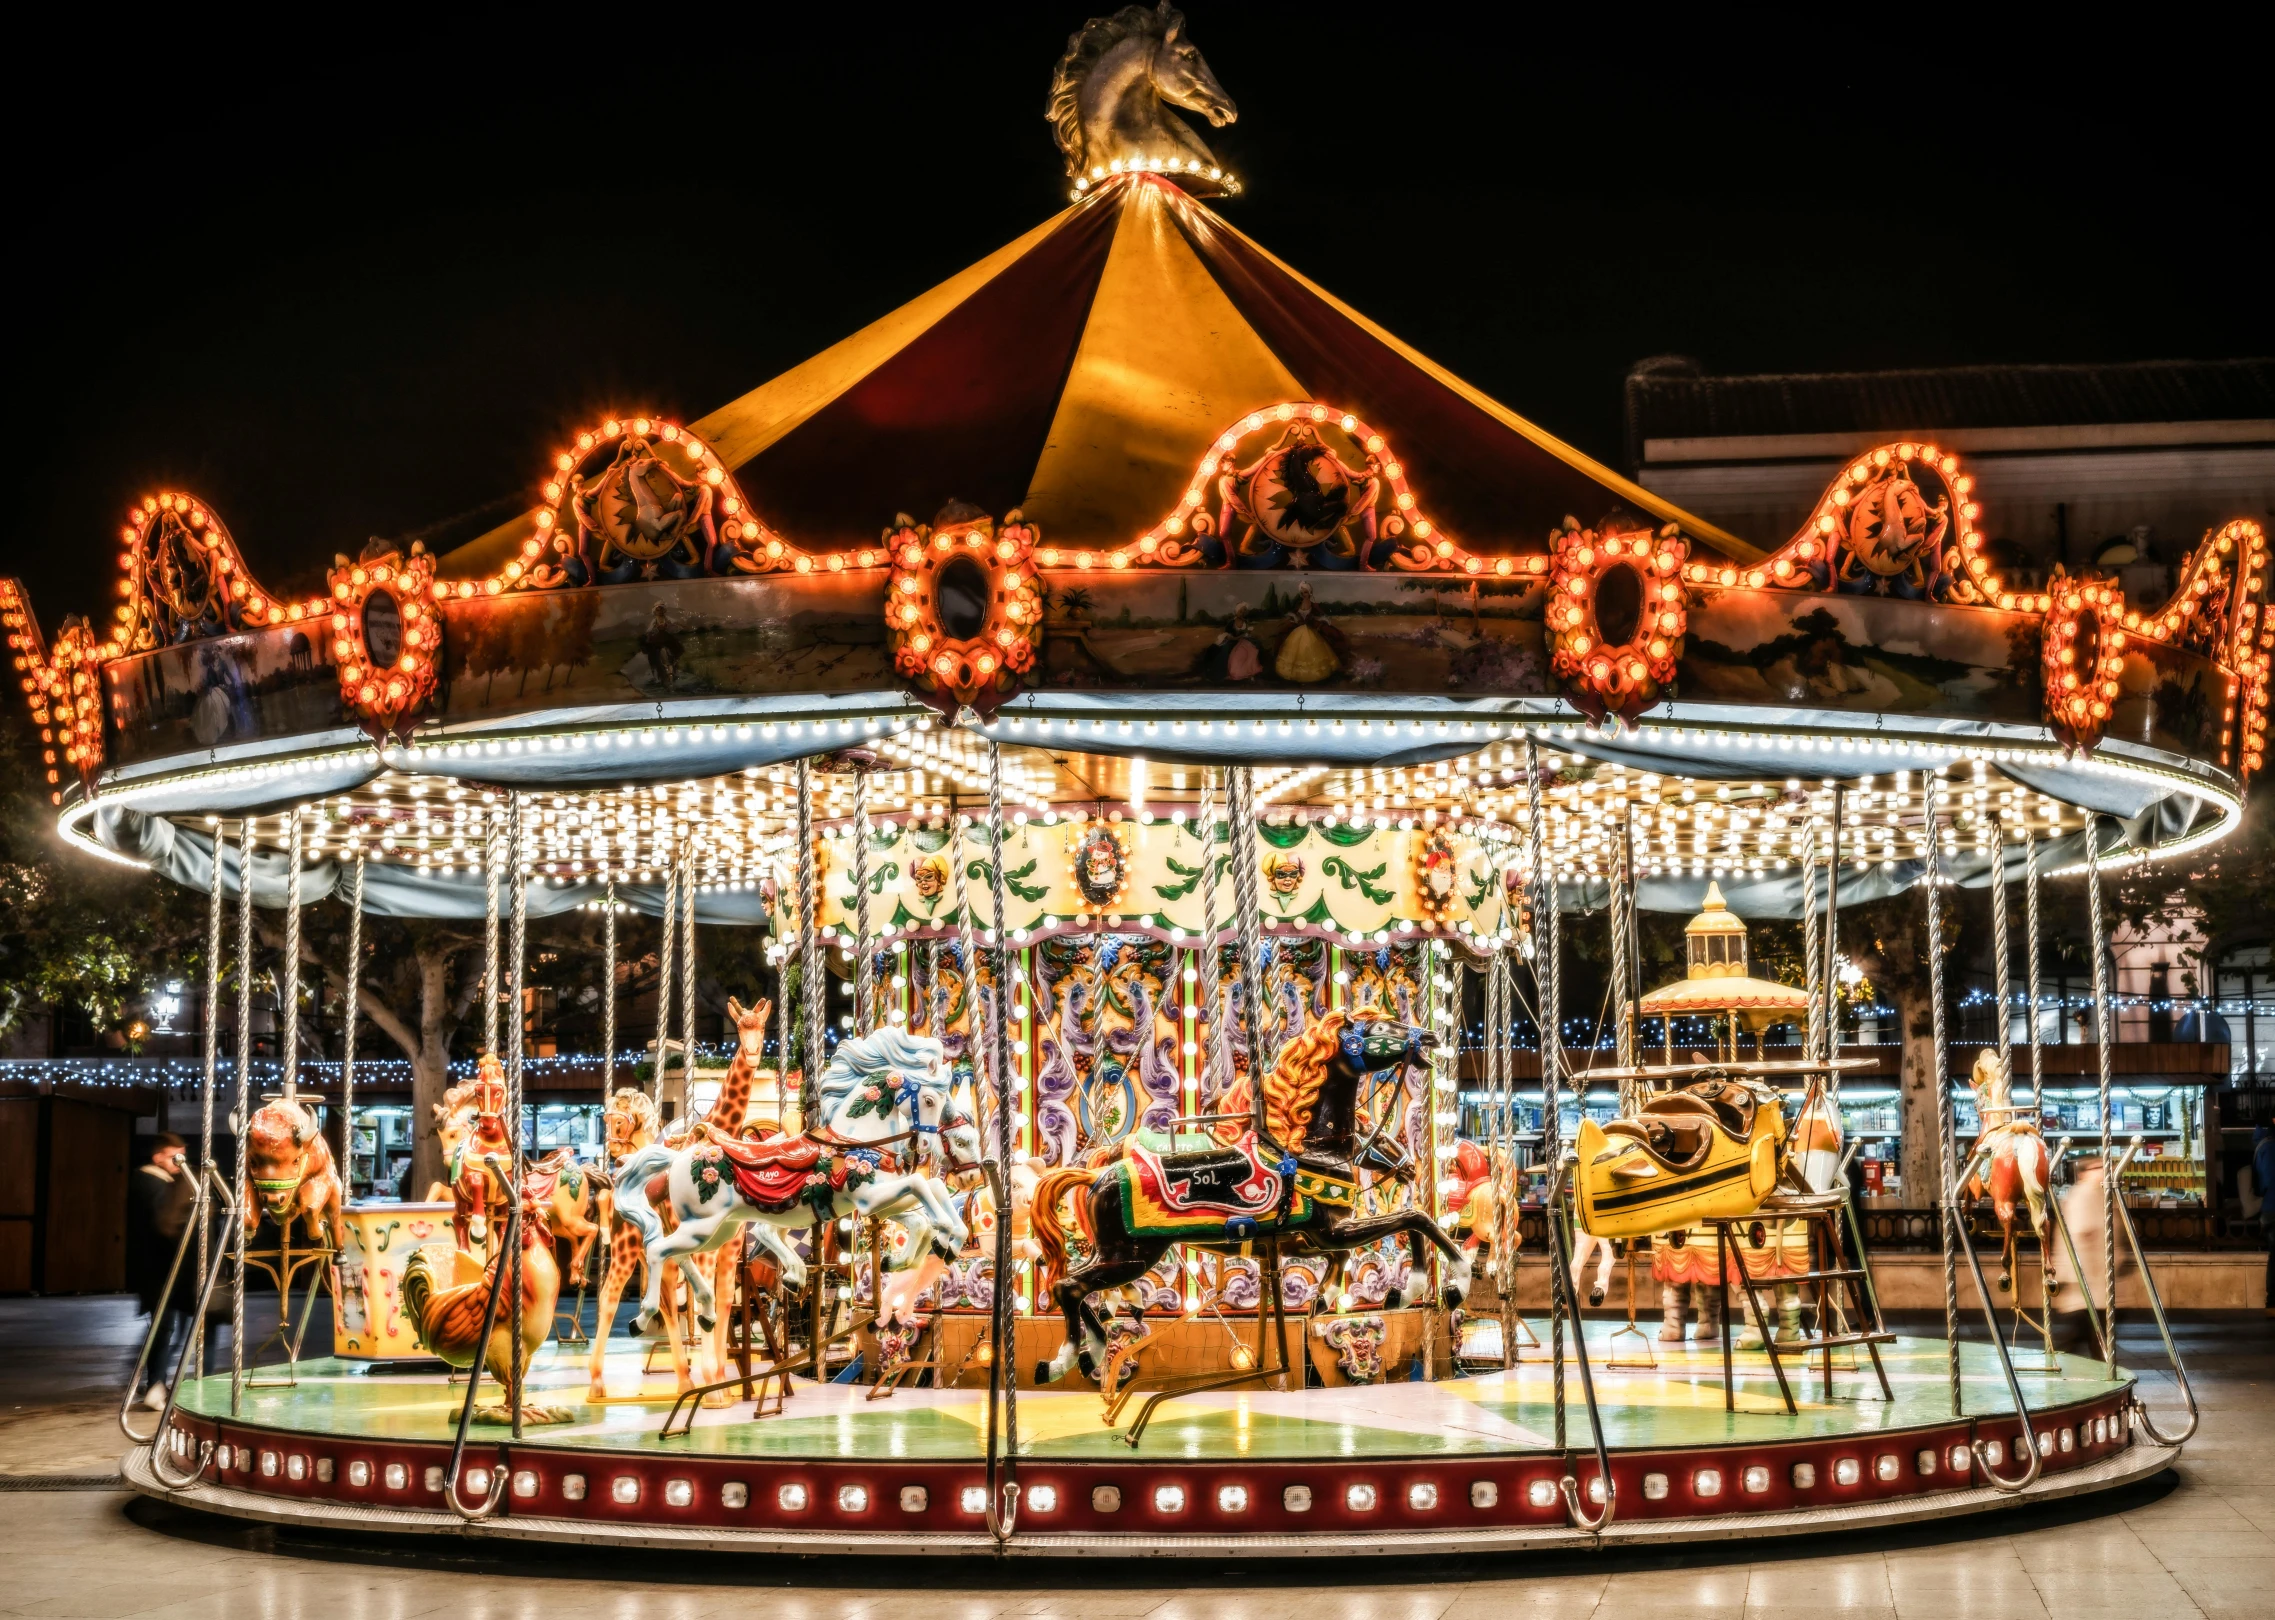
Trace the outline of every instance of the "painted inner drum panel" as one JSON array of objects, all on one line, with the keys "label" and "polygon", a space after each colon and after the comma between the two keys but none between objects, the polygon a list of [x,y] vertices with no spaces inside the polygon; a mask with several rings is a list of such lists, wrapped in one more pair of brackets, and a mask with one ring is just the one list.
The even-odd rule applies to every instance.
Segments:
[{"label": "painted inner drum panel", "polygon": [[[1051,572],[1042,654],[1030,685],[1043,690],[1309,692],[1397,696],[1556,696],[1542,642],[1542,584],[1429,575],[1226,571]],[[699,581],[474,598],[449,603],[438,717],[454,726],[587,705],[807,693],[821,696],[897,688],[881,620],[883,573]],[[1806,707],[1837,715],[1881,714],[2042,724],[2038,616],[1853,595],[1697,589],[1673,700]],[[116,762],[128,765],[345,724],[327,644],[300,626],[284,626],[116,660],[105,669]],[[2228,680],[2205,656],[2135,639],[2107,735],[2215,762]]]}]

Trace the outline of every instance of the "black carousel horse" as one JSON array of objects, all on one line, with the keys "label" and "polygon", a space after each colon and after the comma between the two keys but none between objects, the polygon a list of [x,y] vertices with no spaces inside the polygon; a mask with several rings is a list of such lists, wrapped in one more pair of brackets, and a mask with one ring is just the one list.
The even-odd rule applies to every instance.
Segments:
[{"label": "black carousel horse", "polygon": [[[1361,1168],[1410,1182],[1417,1172],[1408,1155],[1381,1126],[1367,1127],[1358,1103],[1367,1076],[1421,1062],[1437,1037],[1384,1013],[1332,1011],[1286,1045],[1264,1083],[1264,1129],[1223,1130],[1206,1150],[1160,1151],[1160,1138],[1134,1137],[1111,1163],[1049,1171],[1037,1183],[1032,1206],[1044,1282],[1066,1319],[1067,1343],[1046,1373],[1055,1381],[1077,1360],[1085,1377],[1096,1379],[1107,1355],[1108,1333],[1089,1296],[1134,1281],[1153,1267],[1173,1243],[1234,1254],[1258,1242],[1275,1243],[1282,1252],[1346,1253],[1395,1235],[1407,1238],[1417,1272],[1425,1262],[1424,1242],[1434,1245],[1448,1262],[1444,1304],[1461,1304],[1471,1279],[1465,1254],[1424,1211],[1412,1208],[1374,1216],[1354,1214]],[[1089,1263],[1069,1272],[1060,1201],[1067,1200],[1090,1251]]]}]

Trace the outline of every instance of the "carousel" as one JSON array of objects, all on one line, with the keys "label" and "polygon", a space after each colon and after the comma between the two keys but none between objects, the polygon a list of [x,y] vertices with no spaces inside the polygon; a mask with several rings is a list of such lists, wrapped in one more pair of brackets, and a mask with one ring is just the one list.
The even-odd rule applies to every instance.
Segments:
[{"label": "carousel", "polygon": [[[2064,1156],[2121,1165],[2126,1142],[2047,1143],[2006,1039],[1976,1064],[1983,1132],[1965,1153],[1942,1107],[1943,1334],[1898,1335],[1881,1316],[1849,1191],[1832,989],[1845,903],[1976,885],[2036,948],[2039,888],[2103,873],[2219,840],[2265,753],[2267,546],[2248,520],[2207,535],[2169,601],[2144,610],[2100,576],[2005,577],[1983,544],[1987,491],[1947,445],[1896,439],[1856,456],[1792,537],[1727,534],[1592,462],[1329,295],[1209,206],[1240,187],[1187,121],[1236,112],[1167,4],[1091,21],[1069,41],[1047,104],[1068,177],[1064,212],[788,373],[690,424],[627,411],[589,424],[539,470],[526,516],[445,556],[374,541],[304,599],[264,589],[209,504],[167,491],[126,513],[116,605],[47,639],[13,583],[0,605],[68,841],[211,897],[204,1194],[228,1239],[179,1256],[218,1311],[263,1272],[285,1291],[286,1360],[183,1379],[126,1464],[135,1489],[221,1514],[280,1523],[687,1549],[1063,1555],[1467,1551],[1841,1531],[2112,1489],[2167,1467],[2195,1420],[2151,1412],[2115,1356],[2116,1174],[2099,1266],[2084,1267],[2047,1187]],[[282,912],[292,964],[305,908],[486,920],[489,1016],[480,1068],[434,1110],[451,1170],[428,1203],[350,1202],[332,1144],[355,1120],[353,1045],[333,1096],[297,1085],[298,997],[283,996],[281,1091],[254,1097],[244,1016],[232,1056],[215,1019],[227,958],[251,959],[253,908]],[[653,1073],[620,1068],[611,959],[602,1153],[538,1158],[520,1127],[530,921],[584,906],[662,920]],[[1983,1197],[2088,1304],[2091,1354],[2017,1338],[1964,1229]],[[745,1009],[726,1071],[689,1071],[698,924],[767,930],[781,990]],[[1562,1052],[1561,936],[1610,927],[1613,1049]],[[1802,983],[1751,978],[1744,918],[1805,918]],[[1646,991],[1639,911],[1692,914],[1690,977]],[[1675,1039],[1673,1018],[1727,1018],[1710,1052]],[[1774,1022],[1804,1033],[1784,1058],[1739,1037]],[[1617,1087],[1615,1118],[1577,1116],[1589,1083]],[[307,1342],[316,1294],[332,1299],[333,1344]],[[215,1165],[216,1107],[246,1126]],[[1550,1240],[1520,1242],[1528,1199]]]}]

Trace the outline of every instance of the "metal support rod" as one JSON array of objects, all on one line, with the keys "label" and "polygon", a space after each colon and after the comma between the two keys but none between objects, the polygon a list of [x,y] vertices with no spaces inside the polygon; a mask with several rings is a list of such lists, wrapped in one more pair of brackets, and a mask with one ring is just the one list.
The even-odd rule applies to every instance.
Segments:
[{"label": "metal support rod", "polygon": [[245,1377],[243,1349],[246,1233],[242,1212],[247,1208],[247,1139],[250,1120],[253,904],[254,824],[249,817],[240,824],[238,951],[239,976],[236,1103],[230,1119],[234,1139],[233,1202],[240,1215],[230,1223],[230,1236],[235,1255],[231,1335],[231,1416],[240,1413]]},{"label": "metal support rod", "polygon": [[[366,854],[360,847],[355,851],[350,869],[349,922],[345,974],[341,1102],[343,1150],[343,1196],[346,1201],[353,1201],[355,1138],[354,1069],[356,1050],[356,1028],[359,1016],[362,945],[362,913],[366,875]],[[374,1163],[375,1181],[378,1164],[376,1151]]]},{"label": "metal support rod", "polygon": [[1948,1382],[1951,1411],[1955,1418],[1963,1412],[1957,1298],[1958,1246],[1968,1246],[1957,1208],[1958,1167],[1955,1161],[1953,1101],[1946,1074],[1946,1032],[1940,904],[1940,838],[1936,818],[1936,788],[1933,778],[1926,792],[1927,850],[1923,883],[1927,907],[1926,929],[1930,978],[1932,1041],[1931,1084],[1936,1105],[1938,1137],[1937,1166],[1941,1183],[1938,1200],[1943,1270]]},{"label": "metal support rod", "polygon": [[1253,1127],[1260,1141],[1275,1142],[1267,1121],[1264,1080],[1263,987],[1260,968],[1261,922],[1257,888],[1259,863],[1252,767],[1234,766],[1228,770],[1228,800],[1232,875],[1234,880],[1237,959],[1243,996],[1245,1044],[1249,1055]]},{"label": "metal support rod", "polygon": [[677,946],[678,850],[675,842],[666,845],[664,857],[662,910],[659,927],[657,986],[657,1034],[649,1087],[651,1098],[660,1106],[663,1095],[663,1080],[668,1060],[671,1017],[673,1002],[674,966]]},{"label": "metal support rod", "polygon": [[2026,969],[2029,977],[2029,1049],[2032,1079],[2032,1101],[2042,1112],[2044,1079],[2041,1026],[2039,884],[2034,837],[2026,818],[2023,826],[2027,943]]},{"label": "metal support rod", "polygon": [[[1999,1011],[1996,1033],[1996,1047],[2002,1075],[2007,1083],[2011,1102],[2012,1063],[2010,947],[2004,827],[2003,819],[1994,819],[1990,896],[1993,931],[1995,993]],[[1986,1131],[1991,1122],[1979,1122]]]},{"label": "metal support rod", "polygon": [[[1831,792],[1832,813],[1826,867],[1826,886],[1823,937],[1824,1058],[1838,1058],[1841,1044],[1838,997],[1838,900],[1843,810],[1843,791],[1836,783]],[[1839,1075],[1835,1070],[1827,1076],[1829,1087],[1837,1094]]]},{"label": "metal support rod", "polygon": [[523,1148],[524,983],[527,925],[527,871],[524,797],[518,790],[511,796],[508,821],[508,871],[511,898],[510,959],[507,970],[511,1004],[507,1059],[509,1147],[509,1207],[505,1243],[511,1269],[511,1328],[507,1394],[514,1440],[521,1440],[523,1399],[521,1360],[524,1327],[523,1266],[523,1192],[525,1155]]},{"label": "metal support rod", "polygon": [[[818,925],[822,908],[815,861],[811,762],[803,757],[797,763],[795,779],[798,850],[797,871],[799,929],[804,1027],[802,1057],[801,1118],[809,1130],[819,1122],[818,1085],[823,1058],[823,1030],[827,990]],[[816,1366],[820,1367],[820,1348],[815,1346]]]},{"label": "metal support rod", "polygon": [[[1542,1090],[1541,1147],[1543,1162],[1553,1167],[1561,1163],[1560,937],[1559,894],[1547,851],[1539,750],[1529,732],[1526,738],[1526,769],[1531,878],[1534,895],[1534,970],[1536,986],[1535,1011]],[[1550,1337],[1555,1445],[1561,1450],[1566,1442],[1566,1409],[1563,1347],[1565,1318],[1573,1303],[1563,1289],[1564,1270],[1554,1266],[1552,1255]],[[1551,1220],[1552,1246],[1555,1223]]]},{"label": "metal support rod", "polygon": [[[2026,1489],[2038,1479],[2043,1459],[2031,1426],[2031,1419],[1978,1256],[1971,1243],[1965,1245],[1966,1257],[1975,1281],[1991,1343],[1997,1355],[2020,1431],[2015,1444],[2027,1459],[2025,1471],[2018,1479],[2002,1479],[1992,1467],[1984,1441],[1971,1437],[1969,1446],[1981,1475],[1998,1490],[2012,1495]],[[1964,1175],[1956,1175],[1946,1185],[1942,1202],[1947,1226],[1958,1227],[1962,1219],[1958,1203],[1959,1188],[1974,1175],[1977,1164],[1985,1157],[1986,1150],[1980,1147],[1970,1156]],[[1954,1367],[1958,1349],[1955,1321],[1950,1340]],[[1954,1397],[1954,1416],[1959,1411]],[[1951,1309],[1955,1316],[1955,1294]]]},{"label": "metal support rod", "polygon": [[282,959],[276,973],[282,1027],[280,1064],[283,1095],[289,1100],[296,1097],[299,1054],[299,958],[301,938],[300,882],[303,844],[303,822],[298,806],[287,813],[285,926]]},{"label": "metal support rod", "polygon": [[[2174,1342],[2155,1279],[2144,1253],[2129,1208],[2120,1201],[2118,1208],[2130,1249],[2166,1353],[2188,1411],[2187,1428],[2169,1437],[2155,1427],[2145,1403],[2140,1398],[2137,1385],[2132,1397],[2133,1410],[2143,1430],[2159,1445],[2179,1446],[2193,1436],[2200,1423],[2200,1409],[2183,1362]],[[2120,1175],[2141,1145],[2138,1137],[2126,1148],[2118,1167]],[[2113,1315],[2116,1301],[2112,1292],[2111,1307]]]},{"label": "metal support rod", "polygon": [[696,1057],[695,1027],[697,1004],[697,924],[696,877],[697,865],[694,834],[691,830],[681,839],[679,863],[681,937],[677,960],[682,1058],[683,1098],[691,1109]]},{"label": "metal support rod", "polygon": [[998,991],[991,1004],[989,1043],[1000,1085],[995,1124],[996,1193],[1001,1214],[996,1223],[994,1251],[993,1327],[997,1352],[990,1362],[990,1417],[988,1430],[989,1528],[999,1544],[1014,1534],[1019,1500],[1018,1466],[1016,1303],[1009,1196],[1013,1158],[1013,1118],[1004,987],[1009,979],[1006,878],[1004,874],[1002,758],[999,742],[988,742],[989,784],[987,840],[994,928],[990,932],[1005,970],[998,973]]},{"label": "metal support rod", "polygon": [[[1573,1527],[1597,1535],[1610,1524],[1616,1510],[1616,1483],[1609,1465],[1608,1449],[1583,1332],[1576,1332],[1576,1360],[1603,1492],[1602,1511],[1591,1518],[1582,1507],[1578,1480],[1567,1474],[1557,1482]],[[1565,1218],[1564,1195],[1573,1164],[1571,1158],[1560,1156],[1552,1173],[1549,1198],[1545,1210],[1553,1291],[1568,1299],[1576,1296],[1569,1268],[1572,1245],[1571,1229]],[[1560,1453],[1565,1448],[1560,1404],[1557,1444]],[[1561,1351],[1556,1362],[1561,1387]]]},{"label": "metal support rod", "polygon": [[871,830],[868,806],[869,773],[857,770],[854,776],[851,874],[854,899],[854,1034],[867,1035],[876,1025],[874,955],[870,924],[870,889],[869,862]]},{"label": "metal support rod", "polygon": [[[1812,824],[1805,836],[1800,867],[1804,973],[1805,985],[1820,971],[1819,932],[1816,898],[1816,829]],[[1804,1038],[1804,1059],[1813,1062],[1825,1057],[1824,1039],[1827,998],[1821,988],[1811,985]]]},{"label": "metal support rod", "polygon": [[1206,1059],[1207,1077],[1201,1089],[1201,1103],[1212,1108],[1232,1081],[1231,1012],[1221,980],[1221,916],[1218,897],[1218,862],[1216,856],[1216,802],[1208,769],[1200,770],[1199,796],[1193,826],[1200,845],[1202,920],[1197,948],[1200,1002],[1208,1022]]},{"label": "metal support rod", "polygon": [[976,916],[968,885],[969,858],[963,838],[971,817],[952,812],[951,864],[954,881],[955,907],[958,920],[964,1002],[965,1056],[974,1076],[975,1096],[983,1108],[983,1128],[992,1117],[984,1113],[990,1107],[1000,1111],[1007,1103],[990,1084],[989,1066],[993,1054],[984,1047],[979,974],[979,949]]},{"label": "metal support rod", "polygon": [[495,1054],[498,1049],[498,1025],[500,938],[499,846],[502,834],[500,813],[493,802],[486,809],[483,855],[485,892],[484,970],[482,979],[484,1007],[484,1052]]},{"label": "metal support rod", "polygon": [[[191,1215],[197,1230],[197,1275],[206,1275],[211,1242],[208,1188],[213,1156],[214,1104],[218,1086],[219,1027],[225,909],[223,859],[227,845],[219,822],[213,824],[207,948],[207,985],[203,1017],[204,1082],[201,1093],[197,1194]],[[190,1362],[203,1376],[206,1322],[202,1309],[193,1320],[190,1336],[195,1352]]]},{"label": "metal support rod", "polygon": [[2107,1259],[2103,1348],[2108,1378],[2114,1381],[2117,1375],[2118,1269],[2117,1225],[2120,1202],[2120,1168],[2112,1163],[2113,1139],[2111,1112],[2112,1064],[2111,1042],[2113,1037],[2107,944],[2098,856],[2099,818],[2090,818],[2087,825],[2086,872],[2089,938],[2092,954],[2100,1148],[2104,1179],[2105,1246]]},{"label": "metal support rod", "polygon": [[603,1167],[607,1169],[605,1111],[612,1099],[617,1037],[617,907],[615,878],[611,877],[605,882],[603,900],[603,941],[604,963],[602,999],[601,1099],[604,1117],[602,1131]]}]

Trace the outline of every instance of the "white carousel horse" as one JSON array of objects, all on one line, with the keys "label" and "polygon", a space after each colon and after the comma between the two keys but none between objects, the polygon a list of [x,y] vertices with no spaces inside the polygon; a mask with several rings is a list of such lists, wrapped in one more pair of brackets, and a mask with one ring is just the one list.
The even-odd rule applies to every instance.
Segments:
[{"label": "white carousel horse", "polygon": [[1969,1198],[1988,1195],[2003,1235],[2001,1272],[1997,1283],[2002,1291],[2013,1288],[2016,1248],[2015,1214],[2019,1203],[2026,1203],[2032,1232],[2043,1243],[2046,1231],[2048,1190],[2051,1176],[2050,1160],[2034,1110],[2016,1108],[2011,1102],[2011,1080],[1994,1049],[1981,1050],[1969,1078],[1982,1120],[1977,1152],[1988,1151],[1988,1166],[1972,1177],[1962,1191]]},{"label": "white carousel horse", "polygon": [[691,1264],[695,1256],[715,1251],[746,1223],[779,1268],[786,1288],[804,1283],[807,1263],[782,1233],[835,1217],[897,1217],[919,1245],[940,1244],[953,1256],[967,1234],[938,1175],[979,1165],[980,1137],[967,1088],[952,1087],[941,1042],[887,1028],[841,1044],[820,1076],[818,1118],[804,1133],[752,1143],[717,1139],[701,1130],[684,1147],[650,1146],[620,1166],[615,1179],[620,1206],[661,1172],[676,1227],[649,1240],[641,1329],[651,1330],[660,1312],[660,1289],[666,1264],[676,1265],[687,1280],[699,1325],[707,1330],[716,1316],[708,1269]]}]

